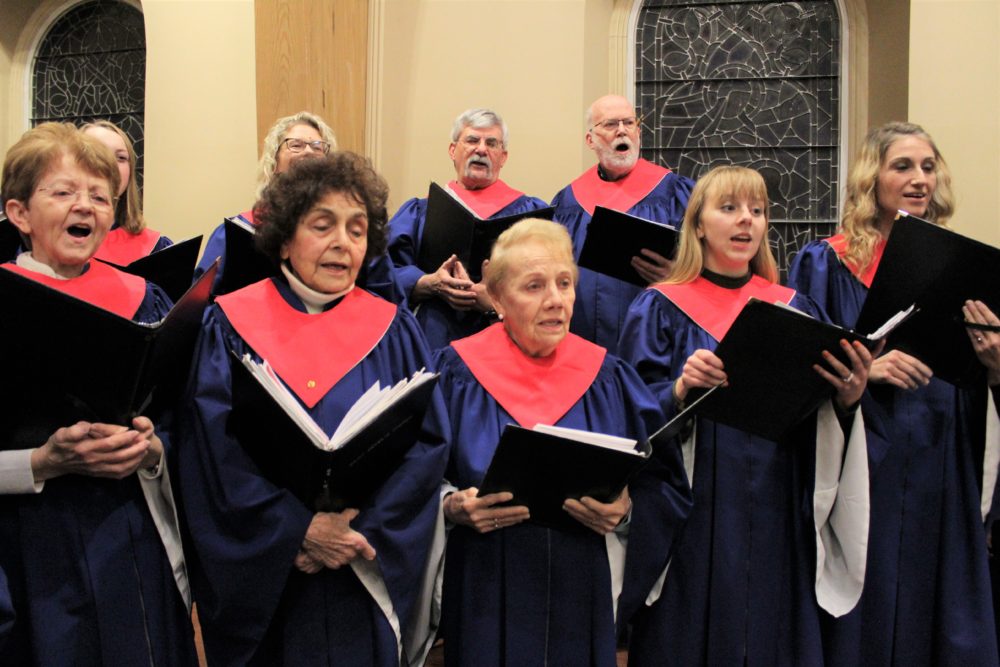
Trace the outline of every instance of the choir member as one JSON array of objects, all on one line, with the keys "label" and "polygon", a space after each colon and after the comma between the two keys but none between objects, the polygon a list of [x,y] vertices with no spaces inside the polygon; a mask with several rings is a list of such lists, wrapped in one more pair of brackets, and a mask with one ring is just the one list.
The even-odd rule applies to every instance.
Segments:
[{"label": "choir member", "polygon": [[[413,198],[404,203],[390,221],[389,252],[400,283],[424,330],[431,348],[435,350],[445,346],[453,340],[473,334],[489,325],[493,308],[482,282],[473,283],[467,269],[454,255],[434,271],[426,274],[417,264],[427,212],[427,198]],[[495,111],[482,108],[467,109],[455,119],[450,135],[449,156],[454,165],[456,179],[444,186],[447,192],[481,219],[500,218],[545,208],[545,202],[513,188],[500,178],[500,173],[507,160],[509,135],[507,125]]]},{"label": "choir member", "polygon": [[[501,506],[512,499],[509,492],[476,496],[505,424],[513,422],[529,429],[540,422],[643,440],[663,422],[659,407],[632,368],[602,348],[569,332],[577,275],[569,235],[558,223],[526,218],[503,233],[496,242],[487,268],[486,286],[502,322],[442,349],[436,356],[451,421],[452,450],[447,478],[457,489],[445,497],[444,510],[450,526],[445,563],[443,599],[445,663],[449,665],[615,665],[616,617],[627,618],[646,596],[646,589],[631,583],[651,579],[667,564],[674,536],[691,506],[679,450],[665,450],[636,475],[619,497],[605,504],[589,497],[566,500],[563,508],[580,526],[571,532],[531,524],[526,506]],[[637,521],[649,527],[646,536],[635,531]]]},{"label": "choir member", "polygon": [[[1000,333],[968,329],[971,344],[987,372],[982,386],[963,391],[934,377],[934,369],[912,355],[894,349],[878,357],[871,367],[869,393],[872,400],[864,405],[871,470],[871,531],[865,588],[858,608],[846,617],[826,620],[827,661],[837,665],[996,665],[998,660],[983,521],[991,503],[996,476],[997,418],[993,393],[1000,380]],[[814,299],[833,322],[852,328],[859,316],[899,209],[944,226],[954,209],[948,167],[930,136],[916,124],[893,122],[869,131],[847,185],[847,197],[839,233],[827,240],[810,243],[795,257],[789,283]],[[969,301],[964,308],[965,319],[981,324],[1000,324],[996,316],[982,303]]]},{"label": "choir member", "polygon": [[117,190],[114,219],[112,227],[95,255],[96,258],[122,266],[172,245],[172,241],[167,237],[147,227],[142,208],[142,203],[136,177],[136,155],[133,144],[123,130],[107,120],[99,120],[83,125],[81,131],[96,138],[110,150],[115,160],[120,176],[120,183]]},{"label": "choir member", "polygon": [[[836,388],[835,399],[822,406],[787,442],[774,442],[699,416],[681,444],[694,498],[693,509],[665,577],[651,590],[646,607],[634,618],[630,665],[821,665],[820,606],[836,615],[849,611],[858,599],[864,575],[868,484],[863,423],[855,408],[864,391],[871,355],[860,343],[842,344],[847,366],[825,351],[823,364],[813,368]],[[739,167],[719,167],[702,176],[695,187],[683,222],[676,263],[669,279],[642,292],[631,305],[622,331],[621,350],[655,394],[668,419],[677,413],[693,388],[706,388],[727,381],[726,369],[714,350],[749,297],[788,304],[815,316],[811,301],[776,283],[777,269],[767,243],[768,203],[765,182],[757,172]]]},{"label": "choir member", "polygon": [[[197,665],[190,621],[188,583],[165,458],[166,437],[144,416],[127,425],[79,422],[59,428],[35,448],[21,449],[21,443],[0,443],[0,538],[0,567],[6,574],[16,617],[2,657],[9,664]],[[111,153],[97,140],[67,124],[45,123],[27,132],[7,153],[0,192],[6,213],[26,241],[27,250],[4,268],[133,321],[158,322],[172,306],[160,288],[92,259],[114,222],[114,194],[118,191],[120,174]]]},{"label": "choir member", "polygon": [[259,248],[281,269],[278,275],[219,298],[207,312],[189,392],[187,411],[181,415],[184,438],[179,455],[182,497],[199,567],[192,576],[209,664],[303,665],[308,664],[399,665],[418,605],[417,590],[440,508],[439,489],[447,454],[443,405],[436,397],[426,417],[420,437],[399,467],[364,505],[337,512],[317,511],[268,479],[226,427],[232,408],[231,352],[267,362],[325,432],[332,433],[355,401],[377,381],[387,387],[429,365],[429,351],[412,314],[355,285],[360,269],[385,250],[387,185],[366,160],[350,152],[299,162],[271,181],[255,208]]},{"label": "choir member", "polygon": [[[554,219],[567,227],[572,237],[577,259],[582,249],[594,208],[598,205],[675,227],[680,225],[693,185],[690,179],[639,157],[641,134],[641,120],[628,100],[618,95],[606,95],[593,102],[586,115],[586,142],[599,161],[558,193],[552,201],[555,210]],[[640,291],[640,287],[585,269],[580,270],[577,303],[571,328],[573,332],[616,353],[621,328],[628,306]],[[651,283],[662,280],[669,274],[671,262],[653,248],[646,248],[631,264],[641,276]]]}]

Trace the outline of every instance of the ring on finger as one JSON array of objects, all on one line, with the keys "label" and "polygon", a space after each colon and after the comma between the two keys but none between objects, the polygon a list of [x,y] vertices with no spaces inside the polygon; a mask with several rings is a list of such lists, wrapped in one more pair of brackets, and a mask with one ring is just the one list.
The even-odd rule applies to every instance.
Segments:
[{"label": "ring on finger", "polygon": [[499,523],[499,519],[498,518],[494,518],[494,529],[498,529],[500,525]]},{"label": "ring on finger", "polygon": [[841,378],[844,383],[850,383],[854,376],[854,375],[853,371],[846,376]]},{"label": "ring on finger", "polygon": [[984,341],[983,336],[979,335],[977,335],[976,338],[976,342],[981,343]]}]

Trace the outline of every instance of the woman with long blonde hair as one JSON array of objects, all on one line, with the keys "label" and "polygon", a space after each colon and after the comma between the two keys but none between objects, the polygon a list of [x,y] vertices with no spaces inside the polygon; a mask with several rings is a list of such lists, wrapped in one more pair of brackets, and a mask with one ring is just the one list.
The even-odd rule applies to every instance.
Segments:
[{"label": "woman with long blonde hair", "polygon": [[[934,377],[932,368],[916,357],[893,349],[873,362],[865,411],[872,473],[872,510],[866,583],[860,604],[851,615],[826,624],[827,662],[837,665],[996,665],[998,661],[983,520],[991,502],[996,468],[983,453],[997,450],[987,417],[998,427],[995,408],[988,407],[986,386],[1000,385],[1000,333],[969,330],[970,341],[986,371],[986,381],[973,390],[961,390]],[[789,283],[812,297],[834,322],[850,328],[856,323],[900,210],[942,225],[954,211],[949,169],[929,133],[913,123],[892,122],[869,131],[847,183],[847,197],[839,234],[808,245],[795,257]],[[968,301],[964,318],[982,324],[1000,325],[998,319],[983,303]]]},{"label": "woman with long blonde hair", "polygon": [[[647,606],[634,616],[629,665],[822,665],[820,609],[841,615],[853,607],[860,594],[865,559],[867,467],[863,429],[854,411],[864,391],[872,355],[861,345],[840,342],[849,364],[842,364],[827,352],[817,370],[836,390],[835,396],[786,442],[775,442],[699,416],[680,443],[694,497],[693,509],[665,576],[648,582]],[[691,390],[727,382],[726,368],[714,351],[749,298],[788,304],[816,317],[813,302],[776,283],[777,269],[768,245],[768,201],[765,183],[757,171],[741,167],[716,167],[697,181],[684,218],[675,267],[668,281],[652,285],[637,297],[628,311],[620,342],[621,357],[633,364],[671,419],[687,401]],[[649,529],[638,516],[632,527],[641,534]],[[838,493],[839,488],[859,490],[856,497]]]}]

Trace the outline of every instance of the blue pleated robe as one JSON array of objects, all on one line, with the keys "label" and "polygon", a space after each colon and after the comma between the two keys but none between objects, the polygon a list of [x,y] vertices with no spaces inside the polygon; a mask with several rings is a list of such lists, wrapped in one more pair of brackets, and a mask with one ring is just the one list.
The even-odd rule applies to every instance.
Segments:
[{"label": "blue pleated robe", "polygon": [[[187,609],[176,584],[172,569],[136,474],[121,480],[102,479],[80,475],[66,475],[46,481],[40,494],[0,495],[0,569],[6,572],[16,618],[0,661],[5,664],[54,666],[77,665],[127,666],[138,665],[197,665],[192,628]],[[158,322],[171,308],[170,300],[157,286],[147,283],[145,296],[132,320],[140,322]],[[158,428],[166,449],[165,460],[173,456],[170,438]]]},{"label": "blue pleated robe", "polygon": [[[241,339],[217,305],[207,311],[189,392],[187,410],[181,413],[183,444],[179,447],[180,493],[191,535],[192,583],[209,665],[342,665],[398,666],[398,641],[385,615],[349,566],[310,575],[295,569],[293,562],[314,513],[289,492],[271,484],[225,428],[232,404],[230,350],[260,358]],[[377,553],[376,561],[398,618],[405,629],[417,606],[417,583],[422,576],[433,529],[439,510],[439,490],[447,455],[444,407],[439,397],[434,399],[423,426],[423,434],[402,463],[350,525],[365,536]],[[377,380],[385,387],[430,365],[426,344],[411,314],[401,307],[381,341],[308,412],[328,434],[334,431],[348,409]],[[306,310],[284,281],[274,280],[289,307]],[[260,312],[261,318],[281,317],[281,313]]]},{"label": "blue pleated robe", "polygon": [[[571,326],[572,332],[617,354],[621,329],[629,306],[643,288],[581,267]],[[670,171],[652,192],[625,212],[629,214],[679,228],[694,184],[689,178]],[[579,260],[591,216],[578,202],[570,185],[556,194],[551,203],[555,207],[554,220],[567,228],[573,241],[575,260]]]},{"label": "blue pleated robe", "polygon": [[[448,666],[615,665],[616,635],[607,540],[619,540],[614,534],[604,538],[589,530],[571,533],[523,523],[483,535],[462,525],[450,528],[445,561],[442,633],[445,639],[445,661]],[[628,484],[633,507],[625,565],[624,585],[618,601],[619,618],[627,618],[645,597],[648,585],[667,562],[675,538],[689,509],[691,499],[678,449],[655,458]],[[478,382],[453,347],[440,349],[436,358],[452,425],[452,450],[446,479],[461,489],[480,485],[506,423],[517,423]],[[608,354],[590,388],[555,425],[643,439],[663,423],[662,414],[632,368]],[[655,527],[642,534],[636,526]]]},{"label": "blue pleated robe", "polygon": [[[868,434],[871,481],[871,522],[868,565],[864,591],[858,607],[846,617],[823,619],[827,661],[836,665],[998,665],[984,529],[980,510],[986,397],[984,388],[963,391],[935,378],[928,386],[912,391],[870,383],[863,407]],[[827,241],[809,243],[796,257],[790,272],[790,285],[811,296],[835,323],[849,327],[857,321],[868,290],[841,261]]]},{"label": "blue pleated robe", "polygon": [[[659,599],[635,615],[629,665],[710,665],[815,666],[823,663],[818,602],[815,591],[817,554],[813,510],[813,492],[816,458],[815,417],[806,420],[785,443],[776,443],[703,418],[696,418],[692,486],[694,501],[692,513],[676,547]],[[645,289],[632,304],[622,330],[621,349],[623,359],[632,364],[656,396],[668,420],[678,412],[671,390],[687,359],[697,349],[715,350],[718,342],[658,290]],[[816,314],[811,302],[796,294],[790,305],[810,314]]]},{"label": "blue pleated robe", "polygon": [[[427,272],[417,266],[426,214],[427,198],[415,198],[407,201],[400,207],[389,222],[390,232],[388,252],[392,262],[397,283],[409,300],[416,282]],[[478,311],[456,311],[441,299],[433,298],[412,306],[423,330],[432,352],[448,345],[451,341],[471,335],[483,329],[490,324],[489,318]],[[548,205],[538,198],[522,195],[490,217],[499,218],[544,208]]]},{"label": "blue pleated robe", "polygon": [[[406,304],[406,297],[401,286],[396,282],[392,262],[386,254],[372,258],[359,275],[357,282],[358,285],[395,304]],[[216,227],[211,233],[193,274],[193,280],[196,281],[212,264],[218,257],[220,261],[218,271],[212,286],[212,295],[216,293],[224,275],[226,254],[225,227],[224,223]],[[244,224],[254,224],[241,214],[232,217],[233,221],[239,217]]]}]

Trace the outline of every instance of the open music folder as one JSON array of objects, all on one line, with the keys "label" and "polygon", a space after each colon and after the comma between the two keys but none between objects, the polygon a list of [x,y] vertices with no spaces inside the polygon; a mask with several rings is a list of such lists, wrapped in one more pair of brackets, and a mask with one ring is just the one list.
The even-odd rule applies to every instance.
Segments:
[{"label": "open music folder", "polygon": [[425,414],[431,402],[439,374],[422,371],[389,387],[381,387],[377,382],[356,401],[332,436],[327,435],[266,363],[260,364],[247,356],[236,358],[232,360],[233,407],[227,428],[237,439],[263,475],[277,486],[289,490],[305,504],[316,511],[341,511],[347,508],[362,508],[396,469],[419,437]]},{"label": "open music folder", "polygon": [[897,348],[920,359],[932,369],[936,377],[960,386],[967,386],[981,378],[986,370],[977,360],[963,320],[962,306],[966,300],[981,300],[1000,316],[1000,249],[993,247],[900,211],[893,228],[855,328],[862,332],[870,331],[890,314],[912,303],[916,304],[919,312],[890,336],[887,344],[889,348]]},{"label": "open music folder", "polygon": [[482,278],[482,262],[489,258],[494,243],[500,234],[521,219],[530,218],[552,219],[554,208],[550,207],[499,218],[481,219],[435,182],[429,188],[425,222],[420,243],[417,264],[425,273],[434,273],[452,254],[457,255],[473,281],[479,282]]},{"label": "open music folder", "polygon": [[729,383],[708,389],[696,388],[689,390],[685,408],[651,438],[654,447],[678,435],[693,416],[700,416],[775,441],[780,441],[836,392],[835,388],[813,369],[814,364],[826,367],[821,353],[826,349],[849,367],[846,353],[840,347],[839,340],[860,341],[869,349],[874,349],[880,340],[912,314],[913,308],[898,313],[868,337],[813,318],[788,306],[750,299],[715,350],[715,354],[723,361]]},{"label": "open music folder", "polygon": [[8,270],[0,270],[0,304],[6,313],[0,320],[0,347],[5,350],[4,361],[10,384],[6,399],[0,402],[0,449],[42,445],[55,429],[83,420],[130,426],[132,417],[142,414],[155,420],[176,402],[188,377],[204,310],[208,302],[210,286],[217,268],[215,264],[180,298],[163,320],[152,324],[139,324]]},{"label": "open music folder", "polygon": [[638,443],[634,440],[585,431],[538,424],[530,430],[509,423],[505,428],[479,490],[479,496],[504,491],[513,493],[513,500],[504,505],[527,505],[533,522],[547,527],[565,530],[586,529],[561,508],[565,499],[589,496],[601,502],[610,502],[618,497],[632,475],[646,463],[651,451],[649,442]]},{"label": "open music folder", "polygon": [[587,227],[586,239],[580,253],[579,266],[637,285],[644,286],[648,284],[631,265],[632,256],[644,257],[640,249],[647,248],[671,260],[674,256],[680,232],[671,226],[596,205],[593,217]]}]

